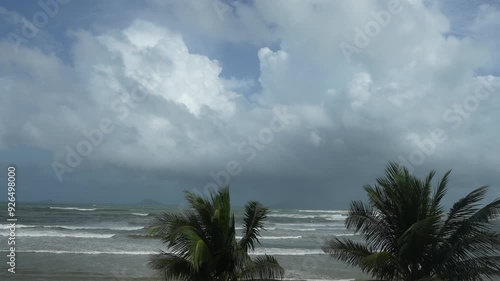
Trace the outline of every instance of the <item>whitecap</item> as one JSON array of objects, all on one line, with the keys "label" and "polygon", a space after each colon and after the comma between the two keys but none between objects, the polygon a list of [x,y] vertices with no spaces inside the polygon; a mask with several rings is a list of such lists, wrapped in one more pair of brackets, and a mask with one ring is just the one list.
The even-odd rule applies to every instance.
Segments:
[{"label": "whitecap", "polygon": [[50,209],[59,210],[67,210],[84,211],[94,211],[98,209],[94,208],[88,209],[84,208],[68,207],[49,207]]},{"label": "whitecap", "polygon": [[[82,232],[66,233],[54,231],[19,231],[16,233],[16,237],[49,237],[72,238],[83,238],[102,239],[111,238],[116,234],[104,234],[86,233]],[[7,233],[0,233],[0,236],[6,236],[9,234]]]},{"label": "whitecap", "polygon": [[324,251],[320,249],[306,249],[286,248],[257,248],[253,251],[248,254],[255,255],[265,255],[263,254],[271,255],[288,255],[286,256],[294,255],[298,256],[309,255],[325,255]]},{"label": "whitecap", "polygon": [[[15,226],[16,230],[18,228],[33,228],[38,226],[35,225],[28,225],[16,224]],[[0,230],[7,230],[11,228],[11,225],[9,224],[0,224]]]},{"label": "whitecap", "polygon": [[[303,237],[301,236],[261,236],[263,237],[259,237],[259,239],[268,240],[274,240],[291,239],[299,239]],[[239,237],[239,236],[235,238],[237,239],[241,239],[243,237]]]},{"label": "whitecap", "polygon": [[102,225],[90,226],[76,226],[56,225],[48,225],[42,227],[47,228],[56,228],[70,230],[112,230],[127,231],[140,230],[144,228],[145,227],[139,226],[106,226]]}]

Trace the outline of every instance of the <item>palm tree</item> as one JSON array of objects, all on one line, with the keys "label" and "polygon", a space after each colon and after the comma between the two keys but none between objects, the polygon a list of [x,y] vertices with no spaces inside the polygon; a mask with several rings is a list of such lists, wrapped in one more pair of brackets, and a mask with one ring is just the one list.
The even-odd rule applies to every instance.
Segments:
[{"label": "palm tree", "polygon": [[167,245],[168,252],[162,251],[151,257],[150,266],[161,273],[166,280],[213,281],[258,280],[282,280],[284,271],[275,258],[269,255],[259,256],[252,259],[247,252],[253,250],[259,242],[260,232],[265,229],[263,224],[267,216],[268,210],[259,203],[254,201],[248,202],[245,207],[242,238],[237,241],[235,233],[235,219],[230,208],[229,188],[225,187],[216,192],[212,192],[210,198],[205,198],[190,192],[186,192],[186,199],[191,207],[189,211],[179,213],[164,213],[156,218],[150,229],[150,234],[161,237],[162,241]]},{"label": "palm tree", "polygon": [[407,169],[394,163],[388,163],[384,177],[378,178],[374,186],[363,186],[368,195],[368,203],[357,201],[352,202],[345,224],[347,228],[361,234],[363,243],[349,239],[332,238],[326,241],[324,251],[339,260],[350,265],[359,267],[366,273],[383,280],[403,280],[407,281],[422,280],[467,281],[482,280],[482,276],[490,278],[500,275],[500,233],[492,230],[492,219],[500,215],[500,198],[482,206],[480,202],[488,191],[486,186],[478,188],[456,202],[446,214],[440,202],[446,193],[450,170],[438,183],[433,193],[430,184],[436,172],[431,171],[423,181],[412,175]]}]

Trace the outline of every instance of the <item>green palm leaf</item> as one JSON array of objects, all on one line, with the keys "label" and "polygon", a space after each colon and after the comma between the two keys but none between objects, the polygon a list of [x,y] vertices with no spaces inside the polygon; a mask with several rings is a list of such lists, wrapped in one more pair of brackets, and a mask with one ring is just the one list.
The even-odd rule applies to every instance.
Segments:
[{"label": "green palm leaf", "polygon": [[284,269],[280,265],[278,261],[274,257],[267,255],[259,256],[250,262],[242,273],[242,280],[279,280],[283,279],[284,275]]},{"label": "green palm leaf", "polygon": [[260,236],[260,232],[264,227],[263,223],[267,216],[268,210],[259,203],[254,201],[246,203],[245,209],[245,213],[243,221],[243,235],[239,243],[240,247],[246,250],[254,250],[255,244],[259,243],[258,237]]},{"label": "green palm leaf", "polygon": [[435,175],[433,170],[422,180],[410,174],[409,170],[394,163],[389,163],[383,177],[377,178],[375,186],[365,185],[364,188],[368,196],[368,203],[357,201],[352,202],[345,224],[348,229],[352,229],[364,239],[364,243],[335,238],[326,241],[324,251],[339,260],[353,266],[357,266],[374,277],[386,280],[431,281],[479,281],[486,277],[500,276],[500,233],[492,229],[491,220],[500,216],[500,198],[480,207],[487,191],[486,185],[476,189],[455,203],[446,216],[441,202],[447,191],[450,171],[446,172],[442,179],[438,181],[436,189],[432,192],[432,181]]},{"label": "green palm leaf", "polygon": [[229,191],[229,187],[224,187],[207,197],[203,197],[191,192],[186,192],[186,199],[190,206],[190,210],[178,213],[164,213],[155,218],[148,231],[149,235],[158,236],[166,245],[169,252],[161,252],[152,256],[149,265],[155,270],[166,280],[225,281],[248,280],[281,280],[284,275],[283,269],[274,257],[270,256],[259,257],[252,261],[247,251],[255,247],[267,215],[267,209],[257,202],[250,202],[246,205],[244,221],[244,234],[239,244],[235,238],[235,219],[231,211]]}]

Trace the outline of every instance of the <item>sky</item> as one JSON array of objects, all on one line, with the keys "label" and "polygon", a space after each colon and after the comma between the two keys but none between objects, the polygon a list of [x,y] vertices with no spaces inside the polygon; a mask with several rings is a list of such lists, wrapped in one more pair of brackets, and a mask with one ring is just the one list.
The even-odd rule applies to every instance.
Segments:
[{"label": "sky", "polygon": [[[346,208],[351,200],[365,200],[363,185],[374,183],[390,160],[404,165],[418,177],[436,169],[436,180],[451,168],[451,180],[445,204],[449,204],[479,186],[490,185],[489,200],[500,196],[500,155],[498,122],[500,118],[500,1],[452,1],[388,0],[378,1],[276,0],[272,1],[172,0],[116,1],[41,0],[41,1],[0,1],[0,166],[4,183],[8,166],[16,166],[17,202],[47,200],[66,202],[133,203],[149,198],[168,204],[181,204],[185,190],[207,194],[218,186],[229,183],[234,204],[240,205],[249,200],[258,200],[274,208]],[[0,193],[0,201],[7,197],[6,191]]]}]

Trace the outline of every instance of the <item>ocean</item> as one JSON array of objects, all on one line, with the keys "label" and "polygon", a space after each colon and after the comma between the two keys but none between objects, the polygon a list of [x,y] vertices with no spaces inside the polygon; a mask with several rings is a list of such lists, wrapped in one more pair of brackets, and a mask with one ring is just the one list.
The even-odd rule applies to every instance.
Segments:
[{"label": "ocean", "polygon": [[[165,247],[159,240],[144,237],[145,229],[158,213],[168,211],[177,211],[177,207],[147,207],[116,205],[70,205],[48,204],[19,204],[17,212],[16,247],[16,274],[8,273],[7,258],[9,227],[4,217],[0,223],[0,250],[3,256],[0,268],[0,280],[48,280],[52,281],[93,280],[160,280],[147,266],[148,256]],[[323,253],[321,247],[325,239],[334,235],[359,238],[343,227],[346,211],[338,210],[271,210],[261,239],[261,243],[252,254],[267,254],[274,255],[286,270],[286,280],[339,280],[370,279],[356,268],[348,267]],[[237,232],[241,230],[242,209],[237,208],[233,210],[237,219]]]}]

